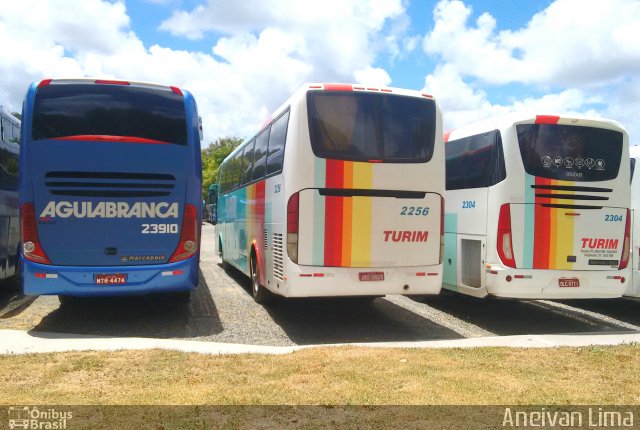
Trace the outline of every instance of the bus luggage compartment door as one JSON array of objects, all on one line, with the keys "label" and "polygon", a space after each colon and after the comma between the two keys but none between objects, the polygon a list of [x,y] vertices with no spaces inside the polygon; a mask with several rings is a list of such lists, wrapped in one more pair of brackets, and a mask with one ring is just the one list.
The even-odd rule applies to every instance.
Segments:
[{"label": "bus luggage compartment door", "polygon": [[299,217],[298,264],[331,267],[401,267],[439,265],[442,215],[442,197],[436,193],[376,190],[346,190],[306,189],[299,193]]}]

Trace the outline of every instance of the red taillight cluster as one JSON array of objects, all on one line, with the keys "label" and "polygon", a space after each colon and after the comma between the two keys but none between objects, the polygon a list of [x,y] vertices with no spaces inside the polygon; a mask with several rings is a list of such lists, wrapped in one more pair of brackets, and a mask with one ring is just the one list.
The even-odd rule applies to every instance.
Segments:
[{"label": "red taillight cluster", "polygon": [[298,243],[299,221],[299,193],[294,193],[289,199],[287,206],[287,250],[289,257],[292,262],[297,263],[298,259]]},{"label": "red taillight cluster", "polygon": [[199,229],[198,214],[196,207],[190,204],[185,204],[181,232],[179,244],[171,257],[169,261],[171,263],[185,260],[196,254],[198,247],[198,233]]},{"label": "red taillight cluster", "polygon": [[622,254],[619,265],[619,270],[626,269],[628,265],[629,261],[630,253],[630,232],[631,214],[630,209],[627,209],[625,229],[623,247]]},{"label": "red taillight cluster", "polygon": [[516,268],[515,260],[513,251],[512,240],[510,209],[509,204],[503,204],[500,208],[497,235],[497,248],[498,254],[503,264],[508,267]]},{"label": "red taillight cluster", "polygon": [[23,250],[23,254],[25,258],[31,261],[43,264],[51,264],[51,262],[42,248],[39,240],[35,210],[33,203],[26,203],[21,208],[21,238]]}]

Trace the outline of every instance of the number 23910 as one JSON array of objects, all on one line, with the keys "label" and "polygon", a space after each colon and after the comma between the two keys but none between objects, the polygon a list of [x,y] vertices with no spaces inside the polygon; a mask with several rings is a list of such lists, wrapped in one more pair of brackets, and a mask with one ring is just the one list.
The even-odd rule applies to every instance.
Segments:
[{"label": "number 23910", "polygon": [[142,229],[141,234],[178,234],[178,224],[142,224]]}]

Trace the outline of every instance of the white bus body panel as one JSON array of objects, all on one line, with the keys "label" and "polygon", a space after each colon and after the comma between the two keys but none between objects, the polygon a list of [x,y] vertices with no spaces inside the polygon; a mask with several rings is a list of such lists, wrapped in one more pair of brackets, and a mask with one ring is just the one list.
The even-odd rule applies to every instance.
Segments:
[{"label": "white bus body panel", "polygon": [[[573,182],[580,185],[613,189],[602,210],[579,210],[551,209],[549,222],[553,229],[548,230],[549,242],[550,265],[546,269],[533,268],[534,236],[539,233],[539,226],[533,222],[534,200],[532,186],[536,179],[525,172],[515,129],[516,124],[534,123],[535,116],[516,114],[482,122],[453,130],[449,136],[450,141],[494,130],[500,130],[506,170],[506,179],[490,187],[446,191],[444,288],[479,297],[491,296],[507,298],[536,299],[609,298],[620,297],[629,283],[630,269],[618,270],[617,266],[597,266],[588,264],[589,259],[619,260],[622,252],[626,216],[629,200],[625,189],[629,179],[629,163],[625,156],[628,146],[628,135],[621,126],[613,121],[561,117],[558,124],[565,124],[608,128],[623,132],[623,151],[618,176],[611,181],[597,182]],[[497,251],[497,236],[499,212],[502,204],[510,204],[512,240],[516,269],[503,265]],[[482,280],[473,287],[463,284],[463,270],[470,271],[469,263],[476,272],[466,274],[465,279]],[[560,280],[578,280],[580,287],[560,287]],[[455,278],[448,263],[455,251],[457,260]],[[618,222],[604,222],[607,214]],[[463,202],[475,202],[475,208],[471,208]],[[596,240],[605,238],[613,241],[603,243]],[[569,203],[558,198],[554,203]],[[610,244],[616,245],[613,249],[607,249]],[[467,263],[465,256],[474,260]],[[580,215],[564,215],[572,212]],[[575,256],[576,263],[569,262]],[[477,244],[482,252],[477,253]]]}]

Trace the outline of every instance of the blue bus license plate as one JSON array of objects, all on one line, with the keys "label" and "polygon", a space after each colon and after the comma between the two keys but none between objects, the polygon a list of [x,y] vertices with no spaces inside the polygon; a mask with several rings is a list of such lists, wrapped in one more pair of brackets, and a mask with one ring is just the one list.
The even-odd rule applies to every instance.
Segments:
[{"label": "blue bus license plate", "polygon": [[360,272],[359,275],[359,280],[362,281],[384,281],[384,272]]},{"label": "blue bus license plate", "polygon": [[95,284],[100,285],[121,285],[126,284],[127,280],[127,274],[96,274],[95,277]]}]

